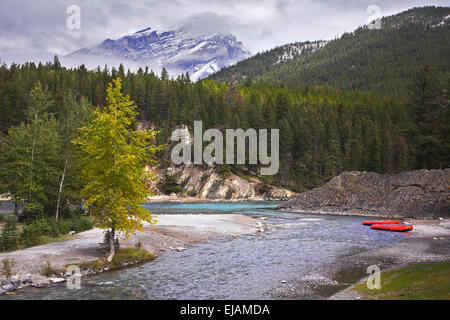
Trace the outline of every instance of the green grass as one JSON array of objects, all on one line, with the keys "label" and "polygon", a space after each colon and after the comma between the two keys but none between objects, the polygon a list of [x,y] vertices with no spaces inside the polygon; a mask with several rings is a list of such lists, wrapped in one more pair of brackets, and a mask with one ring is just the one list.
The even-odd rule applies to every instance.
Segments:
[{"label": "green grass", "polygon": [[119,249],[116,253],[112,262],[112,266],[120,267],[123,263],[127,263],[132,262],[136,263],[153,260],[155,257],[155,255],[143,249],[127,248],[125,249]]},{"label": "green grass", "polygon": [[367,299],[394,300],[450,300],[450,262],[445,262],[441,263],[419,264],[410,266],[395,270],[392,270],[381,274],[381,289],[368,290],[365,282],[355,285],[354,289],[361,294]]},{"label": "green grass", "polygon": [[60,273],[52,267],[50,262],[51,261],[47,260],[44,266],[42,271],[42,275],[43,275],[47,277],[51,277],[52,275]]},{"label": "green grass", "polygon": [[13,251],[23,250],[31,247],[43,245],[51,243],[67,241],[73,239],[75,235],[66,234],[68,235],[61,235],[56,237],[46,236],[47,235],[37,237],[33,245],[27,246],[21,244],[16,247],[13,249],[8,250],[4,250],[4,252],[0,247],[0,253],[15,252]]},{"label": "green grass", "polygon": [[[61,242],[73,239],[74,237],[74,235],[68,234],[64,235],[61,235],[54,237],[46,235],[40,236],[36,239],[37,243],[36,246],[40,245],[49,244],[47,243]],[[24,249],[29,247],[23,246],[22,246],[18,248],[20,249]]]},{"label": "green grass", "polygon": [[86,262],[79,264],[79,266],[82,270],[91,269],[103,269],[107,266],[110,270],[117,269],[123,267],[125,263],[131,263],[135,264],[153,260],[157,257],[153,254],[143,249],[127,248],[117,250],[115,255],[111,263],[107,263],[106,259],[102,259]]}]

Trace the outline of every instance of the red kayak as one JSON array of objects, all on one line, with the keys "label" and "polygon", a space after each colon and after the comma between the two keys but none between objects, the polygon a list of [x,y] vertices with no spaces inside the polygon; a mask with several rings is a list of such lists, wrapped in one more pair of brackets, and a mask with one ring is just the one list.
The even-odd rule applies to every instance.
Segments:
[{"label": "red kayak", "polygon": [[413,229],[413,226],[411,225],[397,224],[374,224],[370,227],[373,229],[384,230],[389,231],[393,231],[402,232],[409,231]]},{"label": "red kayak", "polygon": [[402,222],[399,220],[383,220],[379,221],[363,221],[362,224],[365,225],[384,224],[382,225],[393,224],[399,224]]}]

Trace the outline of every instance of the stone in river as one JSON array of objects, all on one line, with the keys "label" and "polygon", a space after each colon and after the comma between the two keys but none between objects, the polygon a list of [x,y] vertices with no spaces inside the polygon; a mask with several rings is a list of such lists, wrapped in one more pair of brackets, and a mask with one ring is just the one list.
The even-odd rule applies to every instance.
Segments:
[{"label": "stone in river", "polygon": [[63,278],[49,278],[50,282],[55,283],[60,283],[65,281],[65,279]]}]

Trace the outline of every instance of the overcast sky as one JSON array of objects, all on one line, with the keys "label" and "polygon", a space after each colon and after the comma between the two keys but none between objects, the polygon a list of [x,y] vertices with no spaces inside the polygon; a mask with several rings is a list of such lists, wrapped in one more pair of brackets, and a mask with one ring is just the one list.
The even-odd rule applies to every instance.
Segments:
[{"label": "overcast sky", "polygon": [[[54,54],[64,55],[80,48],[98,44],[107,38],[116,39],[124,35],[149,27],[155,30],[169,30],[175,25],[180,25],[196,16],[199,26],[213,30],[228,30],[243,42],[247,49],[253,53],[291,42],[311,40],[330,39],[340,36],[344,32],[349,32],[366,23],[371,16],[366,9],[371,5],[378,5],[382,16],[394,14],[413,7],[428,5],[450,6],[450,1],[390,0],[364,0],[360,1],[350,0],[212,0],[168,0],[162,1],[142,0],[0,0],[0,58],[6,62],[45,61],[51,59]],[[77,5],[81,11],[81,28],[77,30],[69,30],[65,24],[70,15],[66,12],[69,5]]]}]

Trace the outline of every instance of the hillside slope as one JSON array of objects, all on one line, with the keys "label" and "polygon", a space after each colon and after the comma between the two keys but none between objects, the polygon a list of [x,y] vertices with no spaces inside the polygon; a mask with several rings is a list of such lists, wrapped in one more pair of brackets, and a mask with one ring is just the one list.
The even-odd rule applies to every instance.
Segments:
[{"label": "hillside slope", "polygon": [[353,32],[344,34],[340,38],[327,42],[314,42],[322,44],[318,50],[306,50],[301,54],[283,60],[282,57],[288,55],[292,47],[304,44],[296,43],[277,48],[242,61],[232,66],[223,69],[209,77],[216,80],[228,81],[233,77],[238,81],[243,81],[249,78],[255,78],[273,81],[296,83],[307,83],[311,85],[326,84],[336,88],[370,90],[399,95],[405,92],[408,81],[418,67],[427,64],[431,65],[443,81],[447,79],[450,73],[450,45],[450,7],[425,7],[411,9],[396,15],[382,18],[381,29],[370,29],[365,26],[359,28]]}]

